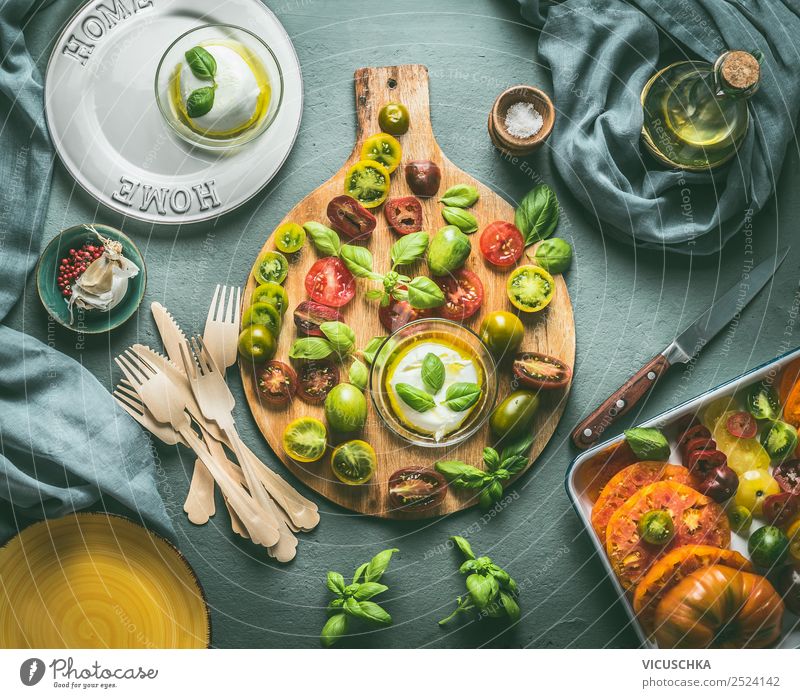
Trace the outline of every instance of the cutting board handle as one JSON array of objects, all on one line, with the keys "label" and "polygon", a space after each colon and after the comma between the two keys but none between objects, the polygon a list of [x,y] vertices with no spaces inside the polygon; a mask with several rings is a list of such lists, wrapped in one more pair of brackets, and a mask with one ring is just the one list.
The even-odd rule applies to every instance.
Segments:
[{"label": "cutting board handle", "polygon": [[403,160],[426,159],[437,159],[440,152],[433,135],[430,118],[428,69],[422,64],[408,65],[362,68],[355,71],[354,77],[357,123],[356,144],[350,160],[360,159],[360,149],[365,139],[381,131],[378,118],[381,109],[387,102],[401,102],[408,109],[410,126],[407,136],[400,139],[404,148]]}]

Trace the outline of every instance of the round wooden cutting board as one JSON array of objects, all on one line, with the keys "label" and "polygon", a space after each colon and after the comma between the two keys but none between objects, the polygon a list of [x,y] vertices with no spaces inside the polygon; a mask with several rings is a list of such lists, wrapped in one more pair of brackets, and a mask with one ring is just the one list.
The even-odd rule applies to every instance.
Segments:
[{"label": "round wooden cutting board", "polygon": [[[494,310],[513,310],[505,292],[506,271],[498,271],[486,263],[479,250],[480,229],[497,220],[514,221],[514,208],[501,197],[450,162],[437,145],[430,122],[427,68],[419,65],[359,69],[355,74],[356,111],[358,120],[356,144],[348,160],[334,176],[295,206],[282,221],[302,224],[313,219],[327,225],[326,206],[332,198],[343,193],[344,175],[348,167],[359,160],[363,140],[381,131],[377,117],[382,105],[393,100],[405,104],[410,114],[410,131],[399,137],[403,150],[403,162],[392,176],[390,197],[411,195],[403,174],[403,164],[412,160],[430,159],[438,164],[443,174],[439,195],[455,183],[476,185],[481,197],[472,209],[481,227],[471,238],[473,250],[464,267],[480,275],[486,292],[481,311],[464,323],[476,332],[484,315]],[[412,446],[384,428],[368,397],[368,422],[360,437],[374,446],[378,459],[377,473],[369,483],[355,487],[341,484],[330,471],[329,452],[322,460],[310,464],[296,463],[283,452],[281,441],[285,425],[299,416],[314,416],[324,421],[323,408],[296,399],[286,408],[274,410],[260,401],[251,366],[243,361],[240,366],[247,399],[257,424],[273,450],[304,483],[332,501],[352,511],[388,518],[415,518],[409,514],[392,510],[388,502],[388,479],[395,470],[408,466],[431,467],[440,459],[458,459],[482,468],[482,449],[491,442],[488,425],[469,440],[453,448],[426,448]],[[554,299],[545,311],[523,319],[526,329],[523,348],[556,356],[573,367],[575,355],[575,334],[572,308],[564,279],[558,275]],[[304,279],[308,269],[320,256],[309,240],[296,259],[291,260],[289,276],[285,282],[289,303],[275,358],[289,363],[288,351],[296,336],[291,314],[295,306],[306,298]],[[343,310],[344,320],[355,332],[359,349],[373,337],[387,334],[378,319],[377,304],[364,298],[369,282],[358,278],[358,294]],[[533,428],[536,435],[531,451],[531,461],[539,455],[550,438],[565,407],[566,391],[545,394]],[[389,230],[381,208],[371,210],[378,220],[378,226],[366,244],[373,254],[376,270],[389,269],[390,248],[398,236]],[[424,513],[424,517],[443,515],[477,503],[476,492],[450,489],[443,503],[437,509]],[[424,220],[423,230],[433,233],[446,224],[441,216],[442,206],[436,198],[422,200]],[[501,372],[498,402],[510,392],[510,373],[507,369]],[[248,279],[244,301],[245,309],[256,284],[252,276]],[[329,433],[329,441],[334,444],[347,439]],[[262,251],[275,248],[273,241],[268,238]],[[427,273],[422,262],[419,273]]]}]

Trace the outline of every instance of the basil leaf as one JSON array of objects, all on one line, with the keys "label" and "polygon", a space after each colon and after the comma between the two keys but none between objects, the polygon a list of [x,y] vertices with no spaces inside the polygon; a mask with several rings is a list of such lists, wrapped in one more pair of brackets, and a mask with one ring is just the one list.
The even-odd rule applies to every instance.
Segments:
[{"label": "basil leaf", "polygon": [[472,573],[466,579],[466,586],[469,592],[471,600],[477,608],[483,610],[488,606],[499,591],[499,586],[496,580],[492,577]]},{"label": "basil leaf", "polygon": [[481,389],[477,384],[471,383],[460,382],[451,384],[446,391],[446,397],[444,404],[450,409],[456,412],[462,412],[473,406],[479,399],[482,393]]},{"label": "basil leaf", "polygon": [[445,367],[441,360],[436,354],[430,352],[425,355],[422,363],[421,372],[421,378],[426,387],[433,394],[437,393],[442,387],[445,379]]},{"label": "basil leaf", "polygon": [[468,541],[464,538],[459,536],[452,536],[451,538],[461,551],[467,559],[471,560],[475,560],[475,556]]},{"label": "basil leaf", "polygon": [[338,234],[330,228],[316,221],[308,221],[303,225],[304,231],[310,236],[315,247],[320,253],[326,256],[333,256],[338,257],[340,253],[341,245]]},{"label": "basil leaf", "polygon": [[515,455],[517,456],[512,456],[502,462],[502,469],[508,471],[508,477],[514,476],[523,470],[528,464],[528,457],[524,455]]},{"label": "basil leaf", "polygon": [[446,222],[457,227],[463,232],[468,234],[476,232],[478,228],[478,223],[476,217],[470,212],[454,206],[448,206],[443,208],[442,215]]},{"label": "basil leaf", "polygon": [[412,263],[422,257],[427,249],[429,241],[429,236],[427,232],[417,232],[402,236],[394,243],[391,249],[391,259],[394,265],[404,265]]},{"label": "basil leaf", "polygon": [[500,455],[500,460],[504,461],[513,456],[518,455],[527,455],[529,452],[535,438],[535,434],[529,434],[516,441],[511,443],[504,447]]},{"label": "basil leaf", "polygon": [[489,471],[496,471],[500,464],[500,456],[494,448],[488,447],[483,448],[483,461]]},{"label": "basil leaf", "polygon": [[394,552],[398,552],[397,548],[384,550],[375,555],[367,565],[364,575],[364,582],[378,582],[387,568]]},{"label": "basil leaf", "polygon": [[427,393],[409,384],[403,383],[399,383],[395,385],[395,389],[400,398],[409,406],[416,411],[422,413],[432,409],[435,405],[434,399]]},{"label": "basil leaf", "polygon": [[340,256],[350,272],[356,277],[361,278],[367,278],[381,280],[383,275],[373,273],[373,260],[371,252],[366,248],[358,246],[345,244],[340,247]]},{"label": "basil leaf", "polygon": [[459,184],[447,189],[439,201],[446,206],[451,206],[463,208],[467,208],[472,206],[477,202],[479,195],[477,188],[471,185]]},{"label": "basil leaf", "polygon": [[415,308],[420,309],[426,309],[438,307],[445,303],[445,297],[443,292],[436,283],[429,278],[423,276],[419,276],[412,279],[407,285],[408,302]]},{"label": "basil leaf", "polygon": [[289,352],[289,357],[295,359],[322,359],[331,355],[335,350],[332,344],[326,339],[318,337],[298,338],[292,345]]},{"label": "basil leaf", "polygon": [[509,619],[513,623],[519,621],[521,615],[519,606],[513,596],[504,591],[500,590],[499,595],[500,601]]},{"label": "basil leaf", "polygon": [[348,626],[348,617],[343,613],[339,613],[330,617],[322,629],[320,637],[322,645],[327,648],[332,646],[339,638],[346,634]]},{"label": "basil leaf", "polygon": [[331,593],[340,594],[344,593],[345,585],[343,576],[339,573],[330,571],[327,574],[326,584]]},{"label": "basil leaf", "polygon": [[479,505],[484,509],[489,508],[501,499],[503,495],[503,485],[496,479],[491,482],[481,494],[479,498]]},{"label": "basil leaf", "polygon": [[214,100],[214,87],[203,87],[195,90],[191,93],[187,99],[186,106],[187,113],[190,118],[195,118],[200,117],[208,113],[213,106]]},{"label": "basil leaf", "polygon": [[[342,322],[336,321],[330,321],[319,324],[320,329],[325,336],[335,352],[341,355],[346,354],[352,350],[355,344],[355,335],[353,331],[349,326]],[[297,340],[295,344],[302,340]]]},{"label": "basil leaf", "polygon": [[349,369],[349,382],[358,388],[362,391],[365,391],[367,386],[369,373],[367,366],[358,359],[355,358]]},{"label": "basil leaf", "polygon": [[200,46],[196,46],[185,52],[185,58],[193,74],[200,79],[213,79],[217,70],[217,65],[213,56],[204,48]]},{"label": "basil leaf", "polygon": [[368,566],[369,563],[364,563],[358,567],[355,571],[353,579],[353,584],[356,584]]},{"label": "basil leaf", "polygon": [[475,489],[482,487],[489,476],[483,471],[460,461],[440,461],[435,464],[435,469],[446,477],[454,486]]},{"label": "basil leaf", "polygon": [[345,603],[345,611],[355,617],[358,617],[366,621],[387,626],[392,624],[392,618],[387,612],[376,603],[369,601],[357,601],[352,598],[348,598]]},{"label": "basil leaf", "polygon": [[352,597],[359,601],[364,601],[369,599],[376,595],[388,590],[388,586],[374,582],[366,582],[361,584]]},{"label": "basil leaf", "polygon": [[642,460],[668,460],[671,452],[669,443],[661,431],[655,428],[632,428],[624,432],[625,437],[631,449],[636,456]]},{"label": "basil leaf", "polygon": [[522,200],[516,210],[515,217],[515,224],[522,234],[526,246],[550,236],[555,231],[559,218],[559,206],[555,192],[546,184],[542,183],[533,188]]},{"label": "basil leaf", "polygon": [[382,298],[384,294],[384,291],[380,289],[368,289],[365,294],[365,298],[368,300],[377,300]]},{"label": "basil leaf", "polygon": [[406,289],[394,288],[391,293],[391,297],[399,301],[408,301],[408,290]]},{"label": "basil leaf", "polygon": [[330,611],[335,611],[341,609],[344,604],[344,600],[342,597],[338,597],[332,600],[331,600],[326,609]]},{"label": "basil leaf", "polygon": [[382,336],[377,336],[370,339],[370,340],[361,352],[362,357],[367,364],[371,366],[379,349],[385,340],[386,338]]}]

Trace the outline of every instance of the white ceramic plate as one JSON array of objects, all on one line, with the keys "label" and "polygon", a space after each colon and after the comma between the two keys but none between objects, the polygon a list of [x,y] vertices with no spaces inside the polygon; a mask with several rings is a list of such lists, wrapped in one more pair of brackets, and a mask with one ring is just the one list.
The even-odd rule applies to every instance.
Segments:
[{"label": "white ceramic plate", "polygon": [[[268,183],[286,159],[296,139],[301,117],[303,92],[299,62],[290,39],[279,20],[258,0],[93,0],[71,17],[57,40],[47,68],[45,87],[45,114],[53,143],[64,165],[80,185],[106,206],[127,216],[155,223],[190,223],[214,218],[246,202]],[[222,154],[193,149],[182,141],[163,120],[156,103],[154,89],[155,73],[162,54],[179,35],[195,27],[215,23],[239,25],[258,35],[273,51],[283,72],[284,92],[279,114],[266,132],[236,152]]]}]

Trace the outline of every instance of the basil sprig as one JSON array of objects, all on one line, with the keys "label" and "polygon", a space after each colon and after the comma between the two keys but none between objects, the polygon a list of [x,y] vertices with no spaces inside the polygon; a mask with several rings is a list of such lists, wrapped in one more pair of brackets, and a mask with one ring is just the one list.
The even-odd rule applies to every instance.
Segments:
[{"label": "basil sprig", "polygon": [[357,618],[376,625],[387,626],[392,625],[392,619],[389,613],[370,599],[388,590],[388,586],[379,583],[390,562],[392,555],[399,549],[387,549],[377,554],[370,562],[360,565],[356,570],[351,584],[346,584],[343,576],[339,573],[328,571],[325,585],[336,597],[328,604],[328,611],[331,615],[322,629],[320,637],[322,645],[327,648],[336,643],[342,636],[346,635],[351,618]]},{"label": "basil sprig", "polygon": [[316,249],[323,255],[339,257],[351,273],[358,278],[363,278],[381,283],[382,287],[370,289],[365,293],[367,300],[380,300],[382,308],[388,306],[392,299],[408,301],[416,309],[427,309],[442,306],[445,301],[444,293],[432,279],[424,276],[411,277],[396,271],[398,267],[412,264],[423,257],[429,245],[429,235],[425,232],[418,232],[401,237],[391,248],[392,268],[384,274],[375,271],[373,258],[369,250],[361,246],[342,244],[338,235],[334,230],[316,221],[309,221],[302,226],[311,238]]},{"label": "basil sprig", "polygon": [[503,448],[501,452],[491,447],[485,447],[483,453],[485,471],[461,461],[439,461],[435,466],[436,470],[445,476],[453,487],[465,489],[480,490],[479,505],[484,509],[489,509],[502,498],[504,490],[503,483],[521,472],[529,462],[528,453],[534,437],[530,435]]},{"label": "basil sprig", "polygon": [[551,236],[555,230],[559,219],[559,205],[555,192],[546,184],[542,183],[533,188],[521,201],[515,212],[515,226],[521,231],[526,246],[538,241],[543,240]]},{"label": "basil sprig", "polygon": [[184,55],[188,65],[193,74],[198,78],[212,81],[212,85],[198,88],[190,93],[186,102],[187,115],[191,118],[196,118],[205,115],[212,109],[217,85],[215,78],[217,70],[217,65],[213,56],[204,48],[200,46],[196,46],[186,51]]},{"label": "basil sprig", "polygon": [[476,557],[467,540],[458,536],[452,536],[453,540],[466,559],[459,569],[461,573],[467,575],[465,582],[467,593],[456,598],[456,610],[449,616],[439,621],[439,625],[444,625],[461,613],[477,612],[494,618],[505,617],[513,624],[520,619],[520,609],[517,601],[519,590],[517,583],[506,571],[497,565],[487,556]]}]

